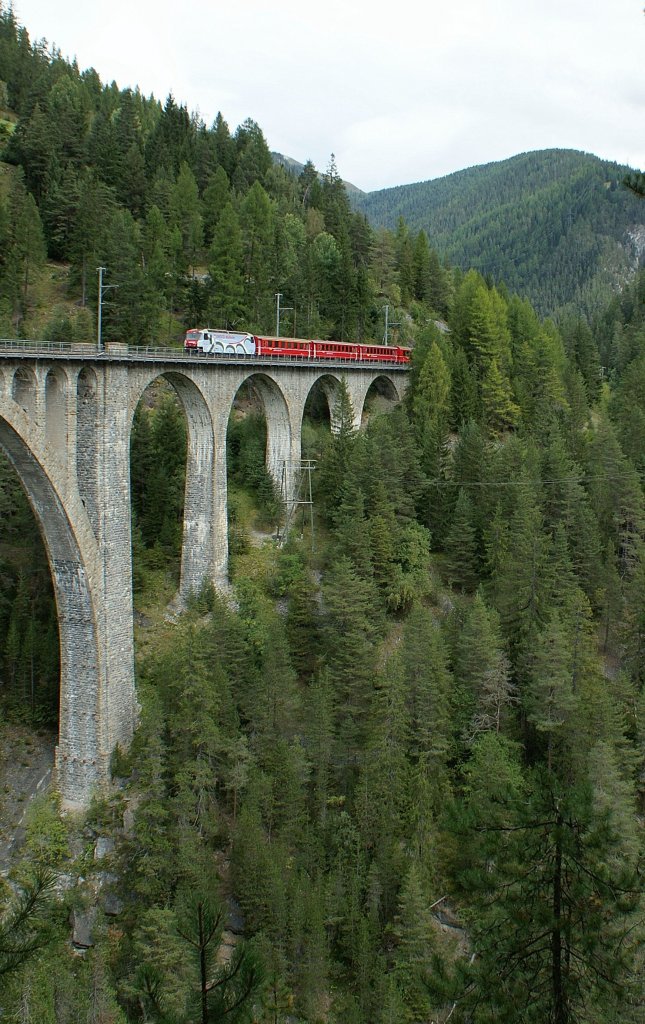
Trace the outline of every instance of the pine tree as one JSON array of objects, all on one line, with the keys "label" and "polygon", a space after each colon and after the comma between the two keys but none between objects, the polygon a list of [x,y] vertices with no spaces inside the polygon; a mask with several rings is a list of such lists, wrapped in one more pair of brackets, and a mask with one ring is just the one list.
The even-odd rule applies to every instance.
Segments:
[{"label": "pine tree", "polygon": [[161,298],[148,277],[142,264],[142,244],[140,227],[126,210],[118,209],[112,215],[106,228],[102,253],[102,261],[107,271],[103,282],[110,285],[110,298],[103,303],[103,338],[107,341],[121,341],[131,344],[151,343],[161,308]]},{"label": "pine tree", "polygon": [[331,411],[332,438],[321,468],[319,482],[319,493],[328,516],[332,516],[339,505],[354,451],[357,436],[355,415],[349,394],[346,381],[342,379],[339,386],[335,403]]},{"label": "pine tree", "polygon": [[513,400],[510,382],[506,376],[500,371],[497,361],[494,357],[488,364],[481,382],[481,397],[484,419],[491,432],[495,434],[516,426],[520,418],[520,408]]},{"label": "pine tree", "polygon": [[386,598],[391,589],[392,578],[395,573],[396,558],[398,537],[396,519],[391,505],[388,500],[385,486],[382,480],[377,480],[373,488],[373,496],[370,503],[369,534],[369,543],[374,579],[377,586],[381,592]]},{"label": "pine tree", "polygon": [[19,887],[10,900],[4,900],[0,930],[0,978],[6,979],[47,945],[51,937],[50,926],[47,919],[54,881],[50,872],[39,869],[30,881],[26,881]]},{"label": "pine tree", "polygon": [[204,239],[206,246],[210,246],[213,239],[215,226],[222,212],[230,199],[230,189],[229,180],[224,167],[220,165],[214,170],[202,195],[203,206]]},{"label": "pine tree", "polygon": [[180,1017],[186,1013],[193,976],[186,956],[185,941],[177,934],[177,916],[169,907],[155,907],[143,909],[138,916],[131,940],[131,961],[120,985],[120,993],[128,1008],[141,1010],[154,1019],[163,1019]]},{"label": "pine tree", "polygon": [[[543,529],[542,518],[530,480],[518,474],[514,491],[515,507],[509,519],[505,520],[501,510],[494,518],[487,535],[488,560],[491,576],[491,589],[494,607],[499,611],[503,629],[508,640],[514,669],[518,682],[525,677],[533,661],[536,637],[548,617],[547,608],[551,593],[551,580],[550,545]],[[504,476],[508,475],[510,468],[507,464]]]},{"label": "pine tree", "polygon": [[300,679],[309,679],[315,671],[318,658],[317,654],[319,643],[319,618],[313,579],[307,566],[303,565],[289,586],[289,603],[285,620],[285,629],[290,651],[290,660]]},{"label": "pine tree", "polygon": [[414,251],[408,228],[403,218],[400,216],[395,235],[395,247],[397,268],[399,277],[399,285],[402,302],[406,303],[410,301],[414,293],[415,282],[414,261]]},{"label": "pine tree", "polygon": [[326,821],[332,776],[332,763],[334,728],[334,695],[327,669],[322,669],[314,678],[304,698],[304,725],[306,743],[311,760],[311,771],[309,779],[310,797],[314,819],[322,825]]},{"label": "pine tree", "polygon": [[636,562],[636,550],[645,529],[645,515],[642,502],[642,489],[634,469],[621,450],[615,431],[605,412],[601,409],[597,428],[594,432],[586,453],[589,470],[589,490],[591,503],[597,517],[603,545],[611,538],[618,555],[621,576],[629,577]]},{"label": "pine tree", "polygon": [[405,1007],[401,1021],[414,1022],[429,1019],[433,1009],[429,993],[430,970],[436,946],[433,923],[428,900],[423,890],[421,873],[417,864],[413,860],[402,883],[399,901],[399,911],[394,927],[397,944],[394,956],[394,971],[397,987]]},{"label": "pine tree", "polygon": [[421,604],[416,603],[411,610],[403,635],[402,657],[410,724],[409,753],[414,762],[422,761],[436,785],[444,772],[450,744],[450,721],[449,710],[453,681],[448,665],[448,658],[439,625]]},{"label": "pine tree", "polygon": [[408,713],[402,664],[398,657],[391,657],[377,684],[364,759],[354,796],[355,814],[363,844],[373,855],[371,870],[378,881],[378,902],[380,915],[388,920],[392,915],[404,865],[402,846],[411,809],[412,774],[406,752],[406,742],[409,729]]},{"label": "pine tree", "polygon": [[346,478],[342,490],[340,503],[334,515],[334,538],[338,555],[350,559],[356,572],[365,580],[373,579],[374,571],[372,556],[371,527],[366,516],[364,495],[355,477],[350,473]]},{"label": "pine tree", "polygon": [[197,182],[191,169],[187,163],[183,161],[170,197],[170,225],[179,229],[182,240],[182,247],[186,265],[193,270],[203,243],[203,226]]},{"label": "pine tree", "polygon": [[82,306],[86,305],[88,292],[94,280],[95,268],[99,261],[98,257],[105,225],[113,214],[114,198],[109,189],[90,172],[80,176],[78,183],[78,195],[75,219],[70,231],[69,242],[69,257],[72,262],[72,280],[76,286],[80,287]]},{"label": "pine tree", "polygon": [[452,382],[451,399],[453,414],[451,426],[456,428],[469,421],[479,419],[481,402],[479,396],[475,369],[469,363],[465,352],[461,346],[456,346],[451,362],[451,378]]},{"label": "pine tree", "polygon": [[602,1021],[610,1014],[628,1014],[638,986],[636,957],[638,895],[632,858],[609,864],[606,857],[617,837],[615,819],[596,803],[589,785],[563,786],[538,772],[530,778],[530,789],[512,804],[512,816],[506,826],[479,819],[477,829],[483,843],[478,852],[479,865],[461,875],[471,899],[475,900],[478,916],[473,932],[475,956],[456,992],[461,1010],[475,1019],[508,1022],[546,1020],[559,1024],[572,1024],[583,1014]]},{"label": "pine tree", "polygon": [[450,395],[451,391],[451,375],[437,343],[433,342],[423,362],[412,398],[412,416],[419,442],[423,446],[427,437],[436,432],[446,429],[451,417]]},{"label": "pine tree", "polygon": [[445,546],[447,565],[447,573],[452,583],[466,591],[472,590],[478,584],[479,548],[475,523],[475,515],[472,503],[465,489],[460,488],[450,527],[446,535]]},{"label": "pine tree", "polygon": [[258,965],[248,951],[239,943],[230,963],[219,963],[217,957],[223,926],[223,912],[208,892],[192,890],[188,893],[179,893],[176,900],[178,921],[177,932],[194,959],[198,979],[193,1000],[193,1012],[203,1024],[227,1021],[242,1021],[247,1015],[248,1004],[260,981]]},{"label": "pine tree", "polygon": [[561,736],[567,731],[577,707],[577,699],[573,684],[573,670],[570,640],[560,614],[555,609],[538,640],[530,686],[525,698],[525,704],[528,719],[546,740],[546,751],[547,767],[551,770],[559,748]]},{"label": "pine tree", "polygon": [[27,313],[33,283],[44,263],[46,254],[41,220],[34,197],[26,191],[19,177],[14,182],[9,196],[8,211],[9,216],[8,235],[9,245],[2,276],[0,280],[0,296],[5,295],[12,304],[14,319],[19,325]]},{"label": "pine tree", "polygon": [[372,586],[357,575],[348,558],[342,558],[332,565],[323,589],[325,661],[330,682],[334,690],[336,705],[337,755],[342,765],[350,769],[357,763],[365,737],[374,693],[375,655],[374,643],[379,623],[376,598]]},{"label": "pine tree", "polygon": [[479,590],[464,613],[460,628],[455,638],[453,654],[455,685],[452,701],[452,720],[455,731],[461,734],[461,738],[471,743],[480,732],[491,731],[498,733],[506,726],[510,711],[516,700],[510,674],[510,668],[500,633],[499,619],[494,609],[488,608],[482,594]]},{"label": "pine tree", "polygon": [[265,307],[269,292],[269,274],[272,262],[273,230],[274,215],[271,201],[259,181],[255,181],[248,191],[241,204],[240,211],[240,220],[244,266],[245,302],[255,321],[259,322]]},{"label": "pine tree", "polygon": [[232,205],[228,203],[224,208],[214,229],[212,242],[208,256],[208,263],[212,292],[209,303],[209,312],[219,327],[234,327],[245,316],[242,240],[239,221]]},{"label": "pine tree", "polygon": [[414,244],[413,266],[414,274],[414,297],[419,300],[425,302],[429,301],[431,281],[431,275],[430,252],[426,233],[423,231],[419,231]]},{"label": "pine tree", "polygon": [[[236,148],[236,164],[235,169],[231,171],[224,165],[231,178],[234,187],[239,193],[249,192],[256,183],[262,185],[272,164],[271,155],[262,131],[258,124],[249,118],[238,127],[233,140]],[[223,132],[221,132],[219,142],[223,140]]]},{"label": "pine tree", "polygon": [[325,229],[338,241],[343,233],[347,228],[350,212],[349,202],[346,190],[337,168],[334,155],[332,152],[328,167],[322,179],[321,198],[321,208],[325,218]]},{"label": "pine tree", "polygon": [[637,548],[635,565],[627,585],[625,597],[625,608],[619,632],[623,645],[625,665],[632,679],[643,689],[645,682],[645,544],[641,543]]}]

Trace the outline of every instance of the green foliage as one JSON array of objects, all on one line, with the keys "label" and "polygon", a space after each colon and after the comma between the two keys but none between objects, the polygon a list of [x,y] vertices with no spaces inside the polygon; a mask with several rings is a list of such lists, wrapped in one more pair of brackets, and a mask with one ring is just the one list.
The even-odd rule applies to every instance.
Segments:
[{"label": "green foliage", "polygon": [[267,429],[264,414],[251,410],[248,414],[237,417],[234,411],[229,420],[227,432],[227,467],[231,480],[255,497],[262,526],[273,526],[277,523],[280,510],[279,491],[266,466]]},{"label": "green foliage", "polygon": [[243,258],[242,240],[238,216],[230,201],[223,209],[215,227],[208,255],[208,264],[212,291],[209,312],[215,318],[216,322],[227,328],[237,325],[245,312],[244,297]]},{"label": "green foliage", "polygon": [[135,414],[131,439],[131,480],[133,513],[137,530],[145,548],[149,550],[157,547],[168,557],[179,559],[185,484],[187,434],[186,421],[178,398],[171,389],[156,392],[153,405],[139,404]]},{"label": "green foliage", "polygon": [[14,894],[8,899],[6,887],[1,894],[2,906],[0,913],[0,978],[4,978],[19,969],[47,945],[51,936],[47,918],[55,876],[40,865]]},{"label": "green foliage", "polygon": [[[500,824],[486,822],[486,809],[470,804],[479,823],[479,840],[471,867],[462,874],[463,883],[476,902],[478,914],[473,932],[476,955],[458,990],[459,1007],[475,1021],[530,1021],[540,1019],[566,1024],[590,1012],[596,1020],[611,1020],[614,1008],[628,1013],[637,987],[636,967],[639,895],[632,859],[608,863],[607,850],[621,840],[609,815],[594,802],[588,785],[564,792],[553,781],[538,774],[529,780],[529,787],[517,804],[511,802],[509,818]],[[488,864],[486,873],[479,865]]]},{"label": "green foliage", "polygon": [[26,848],[30,859],[39,869],[54,869],[60,866],[62,861],[69,856],[69,838],[67,825],[61,816],[60,802],[55,795],[39,797],[32,802],[28,810],[26,822]]},{"label": "green foliage", "polygon": [[0,602],[0,648],[2,652],[2,692],[0,697],[5,714],[12,720],[27,722],[33,725],[48,725],[56,720],[58,699],[58,642],[55,605],[46,555],[25,495],[10,464],[3,458],[0,462],[0,543],[5,554],[0,560],[0,579],[3,587]]}]

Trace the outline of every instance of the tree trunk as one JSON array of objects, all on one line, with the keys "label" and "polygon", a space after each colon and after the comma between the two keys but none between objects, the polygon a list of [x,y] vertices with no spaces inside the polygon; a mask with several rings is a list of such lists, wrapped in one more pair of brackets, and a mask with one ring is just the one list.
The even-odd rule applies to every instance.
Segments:
[{"label": "tree trunk", "polygon": [[562,817],[559,811],[556,817],[555,840],[555,852],[553,878],[553,898],[552,902],[553,920],[551,939],[552,969],[552,988],[554,1020],[554,1024],[568,1024],[569,1018],[563,986],[562,957]]}]

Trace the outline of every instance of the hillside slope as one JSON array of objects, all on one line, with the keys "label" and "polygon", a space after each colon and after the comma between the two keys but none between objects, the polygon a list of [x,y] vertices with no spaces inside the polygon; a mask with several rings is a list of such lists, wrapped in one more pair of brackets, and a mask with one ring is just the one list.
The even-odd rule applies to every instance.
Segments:
[{"label": "hillside slope", "polygon": [[474,267],[529,298],[541,314],[551,314],[571,305],[590,314],[605,304],[607,298],[631,277],[645,253],[645,205],[620,184],[628,169],[588,154],[567,150],[547,150],[519,155],[508,160],[470,168],[438,179],[351,197],[354,207],[367,215],[372,224],[394,229],[402,216],[413,230],[425,229],[431,245],[453,264],[465,268]]}]

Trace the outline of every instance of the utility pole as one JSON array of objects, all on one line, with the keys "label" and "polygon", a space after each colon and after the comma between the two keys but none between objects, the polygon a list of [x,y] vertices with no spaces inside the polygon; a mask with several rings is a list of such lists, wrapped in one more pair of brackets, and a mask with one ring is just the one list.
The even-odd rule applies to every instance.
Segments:
[{"label": "utility pole", "polygon": [[97,347],[98,351],[102,351],[102,307],[103,285],[103,274],[106,268],[100,266],[97,270],[99,275],[98,284],[98,302],[97,325]]},{"label": "utility pole", "polygon": [[104,292],[110,288],[117,288],[117,285],[103,285],[103,275],[106,269],[103,265],[97,268],[99,277],[98,280],[98,301],[97,324],[97,349],[99,352],[103,350],[102,335],[102,314],[103,296]]},{"label": "utility pole", "polygon": [[[280,337],[280,318],[281,308],[280,301],[283,296],[282,293],[275,293],[276,303],[276,337]],[[293,311],[293,307],[282,307],[282,312],[289,311]]]},{"label": "utility pole", "polygon": [[282,293],[275,293],[276,303],[276,337],[279,337],[280,327],[280,301],[282,297]]},{"label": "utility pole", "polygon": [[385,316],[384,344],[389,345],[389,327],[399,327],[401,322],[394,322],[390,324],[389,319],[389,303],[384,306]]}]

